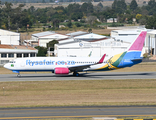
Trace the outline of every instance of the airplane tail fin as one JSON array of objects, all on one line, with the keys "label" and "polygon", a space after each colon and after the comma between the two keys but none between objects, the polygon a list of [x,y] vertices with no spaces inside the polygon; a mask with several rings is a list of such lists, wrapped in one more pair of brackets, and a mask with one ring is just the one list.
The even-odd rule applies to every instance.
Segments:
[{"label": "airplane tail fin", "polygon": [[113,66],[116,66],[118,68],[129,67],[135,64],[137,64],[141,62],[142,60],[141,54],[143,46],[144,46],[144,43],[147,31],[146,33],[146,31],[142,31],[139,35],[132,43],[128,49],[124,52],[120,54],[118,54],[112,57],[112,58],[107,62]]},{"label": "airplane tail fin", "polygon": [[142,31],[135,41],[133,42],[132,43],[128,49],[128,51],[142,51],[142,50],[144,43],[147,32],[148,31]]},{"label": "airplane tail fin", "polygon": [[136,39],[136,41],[135,39],[133,43],[132,41],[132,43],[129,48],[128,47],[127,54],[124,56],[127,56],[127,59],[129,57],[132,61],[136,61],[137,59],[137,61],[143,59],[141,57],[141,53],[144,45],[145,39],[147,32],[148,31],[142,31]]},{"label": "airplane tail fin", "polygon": [[104,54],[97,64],[103,63],[104,59],[106,55],[107,54]]}]

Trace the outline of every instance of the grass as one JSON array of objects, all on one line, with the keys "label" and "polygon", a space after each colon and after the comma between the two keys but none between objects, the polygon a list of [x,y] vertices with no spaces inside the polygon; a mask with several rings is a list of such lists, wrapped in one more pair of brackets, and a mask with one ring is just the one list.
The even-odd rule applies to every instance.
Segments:
[{"label": "grass", "polygon": [[47,106],[72,106],[76,105],[80,106],[89,105],[89,106],[96,105],[156,105],[156,87],[155,89],[156,84],[156,80],[143,80],[139,79],[141,80],[94,80],[86,81],[88,80],[80,81],[46,81],[12,82],[1,82],[0,87],[0,107],[26,107]]}]

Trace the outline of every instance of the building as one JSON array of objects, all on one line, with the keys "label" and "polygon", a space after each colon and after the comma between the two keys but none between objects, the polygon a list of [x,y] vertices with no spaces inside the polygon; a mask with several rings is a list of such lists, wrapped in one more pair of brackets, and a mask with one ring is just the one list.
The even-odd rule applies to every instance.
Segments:
[{"label": "building", "polygon": [[13,31],[4,30],[0,29],[0,44],[11,45],[19,45],[20,43],[20,33],[12,32]]},{"label": "building", "polygon": [[150,29],[149,30],[148,28],[147,33],[145,44],[147,48],[147,53],[150,55],[156,55],[156,30]]},{"label": "building", "polygon": [[[122,41],[116,41],[116,40],[112,38],[108,38],[105,36],[102,37],[104,38],[88,39],[90,38],[84,39],[74,39],[73,37],[73,41],[67,41],[63,43],[56,44],[55,46],[55,50],[54,52],[56,56],[61,57],[100,57],[104,54],[106,53],[113,56],[113,55],[117,54],[121,52],[124,52],[130,44],[130,43]],[[110,55],[109,57],[111,57]]]},{"label": "building", "polygon": [[[147,43],[149,43],[149,37],[148,37],[149,35],[151,39],[152,36],[152,39],[150,40],[152,44],[153,34],[152,30],[149,30],[145,28],[139,28],[137,29],[128,29],[114,30],[111,31],[111,37],[117,40],[123,40],[125,42],[130,42],[130,43],[135,39],[136,39],[138,35],[139,35],[141,30],[146,30],[147,32],[147,33],[144,45],[142,52],[142,57],[144,53],[148,53],[151,51],[148,49],[152,48],[148,46],[151,46]],[[153,40],[153,45],[155,44]],[[152,46],[153,48],[155,47],[153,46]]]},{"label": "building", "polygon": [[[45,31],[47,32],[35,33],[37,34],[32,34],[30,42],[31,45],[31,42],[36,42],[39,44],[37,46],[47,47],[47,43],[48,43],[53,40],[57,40],[66,38],[70,37],[68,35],[64,35],[62,34],[56,33],[53,31]],[[29,42],[25,43],[26,44]]]},{"label": "building", "polygon": [[108,20],[107,18],[107,23],[110,23],[117,22],[117,18],[109,18]]},{"label": "building", "polygon": [[105,38],[106,36],[96,34],[92,33],[91,33],[80,31],[76,32],[65,34],[69,36],[68,38],[58,40],[59,43],[65,43],[74,41],[87,40],[91,40]]},{"label": "building", "polygon": [[16,58],[31,57],[35,57],[38,52],[39,51],[33,48],[28,46],[12,45],[0,45],[0,65],[2,65],[10,61],[11,60],[15,59]]},{"label": "building", "polygon": [[[142,30],[147,30],[145,29],[131,29],[127,30],[123,29],[125,30],[112,30],[111,35],[112,36],[108,38],[108,37],[95,34],[94,33],[86,34],[69,38],[67,39],[59,40],[59,44],[56,44],[55,46],[55,50],[54,52],[55,56],[62,57],[100,57],[105,53],[110,55],[109,57],[126,51],[133,41],[137,38],[141,31]],[[147,47],[146,46],[143,48],[143,52],[142,55],[147,51]]]}]

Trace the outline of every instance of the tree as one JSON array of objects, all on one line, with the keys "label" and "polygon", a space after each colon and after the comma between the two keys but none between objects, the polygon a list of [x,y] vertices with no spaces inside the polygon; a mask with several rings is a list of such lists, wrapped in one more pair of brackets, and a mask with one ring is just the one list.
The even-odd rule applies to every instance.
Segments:
[{"label": "tree", "polygon": [[77,31],[77,27],[78,26],[74,25],[71,27],[76,31]]},{"label": "tree", "polygon": [[114,0],[114,1],[112,5],[112,9],[116,9],[117,7],[117,0]]},{"label": "tree", "polygon": [[54,45],[59,43],[58,42],[57,40],[53,40],[48,43],[47,44],[47,49],[51,48],[50,49],[50,51],[54,51]]},{"label": "tree", "polygon": [[155,0],[150,0],[148,3],[149,6],[153,7],[155,4]]},{"label": "tree", "polygon": [[46,3],[45,0],[42,0],[42,3]]},{"label": "tree", "polygon": [[36,47],[35,47],[38,51],[37,57],[38,56],[42,56],[42,57],[46,56],[47,52],[47,48],[38,46]]},{"label": "tree", "polygon": [[94,8],[93,10],[93,4],[91,3],[83,3],[81,7],[81,11],[85,13],[93,13]]},{"label": "tree", "polygon": [[88,30],[89,33],[92,33],[92,29],[90,27]]},{"label": "tree", "polygon": [[55,18],[53,21],[53,27],[55,28],[59,28],[59,23],[60,23],[59,19]]},{"label": "tree", "polygon": [[[1,12],[1,8],[0,10],[0,29],[1,27],[2,21],[1,18],[2,20],[1,15],[2,17]],[[0,8],[1,6],[1,0],[0,1]]]},{"label": "tree", "polygon": [[72,23],[70,19],[69,22],[68,21],[67,25],[70,29],[72,27]]},{"label": "tree", "polygon": [[151,16],[153,17],[149,17],[146,24],[146,28],[149,29],[155,29],[156,27],[156,16]]},{"label": "tree", "polygon": [[90,16],[88,18],[87,16],[87,21],[91,26],[95,21],[96,19],[97,21],[97,17],[95,16]]},{"label": "tree", "polygon": [[13,13],[12,9],[11,5],[12,7],[12,3],[5,2],[5,9],[4,7],[2,15],[4,18],[3,17],[4,21],[3,21],[5,26],[6,26],[7,29],[10,29],[11,23],[11,17],[12,19],[11,15],[12,17],[14,13]]},{"label": "tree", "polygon": [[137,14],[136,17],[137,20],[140,20],[142,16],[141,14]]},{"label": "tree", "polygon": [[119,13],[119,14],[123,13],[127,10],[127,6],[125,2],[125,0],[114,0],[113,4],[112,5],[112,9],[113,9],[115,13]]},{"label": "tree", "polygon": [[137,2],[135,1],[137,0],[132,0],[130,4],[130,9],[134,11],[134,9],[135,11],[138,6]]}]

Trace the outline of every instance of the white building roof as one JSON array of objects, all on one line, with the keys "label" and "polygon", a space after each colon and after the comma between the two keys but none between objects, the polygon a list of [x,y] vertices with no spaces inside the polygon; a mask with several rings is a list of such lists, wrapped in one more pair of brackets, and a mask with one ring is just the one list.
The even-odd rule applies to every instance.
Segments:
[{"label": "white building roof", "polygon": [[77,32],[75,32],[66,34],[66,35],[73,36],[77,36],[85,34],[89,34],[87,32],[79,31]]},{"label": "white building roof", "polygon": [[11,36],[9,35],[14,36],[19,36],[21,34],[19,33],[13,32],[11,31],[0,29],[0,36]]},{"label": "white building roof", "polygon": [[129,34],[140,33],[142,31],[139,29],[125,29],[123,30],[113,30],[110,32],[117,32],[119,34]]},{"label": "white building roof", "polygon": [[147,33],[150,34],[156,34],[156,30],[151,30]]},{"label": "white building roof", "polygon": [[107,37],[105,36],[92,33],[90,33],[88,34],[82,35],[74,37],[74,38],[78,39],[79,38],[83,38],[86,39],[84,38],[91,39],[99,39]]},{"label": "white building roof", "polygon": [[61,34],[55,33],[54,34],[42,36],[40,36],[40,38],[51,39],[57,39],[68,38],[69,36]]},{"label": "white building roof", "polygon": [[43,32],[32,34],[32,36],[39,37],[48,36],[56,33],[53,31],[45,31],[47,32]]}]

